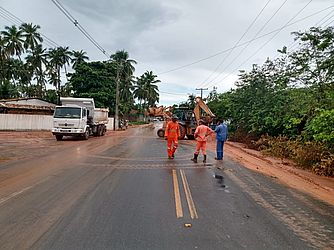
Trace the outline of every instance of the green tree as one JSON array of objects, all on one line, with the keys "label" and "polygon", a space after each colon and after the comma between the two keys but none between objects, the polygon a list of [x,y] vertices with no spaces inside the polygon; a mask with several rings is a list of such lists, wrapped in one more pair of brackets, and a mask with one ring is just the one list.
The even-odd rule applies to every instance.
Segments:
[{"label": "green tree", "polygon": [[118,103],[121,109],[120,111],[124,114],[125,112],[129,111],[132,106],[134,102],[132,93],[130,94],[133,89],[133,74],[135,70],[134,64],[138,63],[134,59],[129,59],[129,53],[123,50],[114,52],[116,53],[111,56],[111,63],[113,70],[115,73],[116,88],[116,92],[119,91],[119,97],[120,99]]},{"label": "green tree", "polygon": [[5,26],[5,30],[0,32],[3,36],[3,41],[5,45],[5,50],[7,54],[13,56],[13,55],[18,56],[21,61],[20,55],[24,52],[24,48],[23,46],[24,42],[23,37],[23,32],[14,25],[12,26]]},{"label": "green tree", "polygon": [[73,69],[75,69],[77,65],[85,62],[90,59],[89,58],[88,56],[87,56],[85,51],[81,50],[79,51],[72,51],[72,56],[73,56],[71,60],[72,65]]},{"label": "green tree", "polygon": [[78,64],[74,73],[69,73],[69,83],[71,87],[73,92],[73,96],[78,97],[85,97],[94,98],[97,107],[108,107],[112,113],[115,107],[115,72],[111,71],[112,66],[110,62],[90,62],[86,63]]},{"label": "green tree", "polygon": [[31,52],[31,54],[28,54],[26,58],[26,63],[28,67],[34,76],[33,80],[36,80],[37,87],[34,89],[39,90],[33,95],[40,98],[44,97],[43,96],[46,88],[47,79],[47,75],[44,69],[46,69],[48,64],[46,51],[47,50],[42,48],[42,45],[38,44]]},{"label": "green tree", "polygon": [[50,75],[49,81],[51,84],[55,86],[59,96],[60,98],[61,82],[61,76],[60,71],[64,66],[66,76],[67,75],[66,66],[70,64],[71,58],[72,53],[70,52],[68,47],[58,47],[56,48],[50,49],[47,54],[48,59],[49,59],[48,65],[49,77]]},{"label": "green tree", "polygon": [[23,45],[25,49],[26,50],[30,49],[33,50],[44,41],[41,35],[38,31],[39,28],[40,30],[40,26],[38,25],[33,25],[32,23],[28,24],[29,23],[23,23],[20,27],[21,33],[22,31],[22,36],[25,38],[23,44]]}]

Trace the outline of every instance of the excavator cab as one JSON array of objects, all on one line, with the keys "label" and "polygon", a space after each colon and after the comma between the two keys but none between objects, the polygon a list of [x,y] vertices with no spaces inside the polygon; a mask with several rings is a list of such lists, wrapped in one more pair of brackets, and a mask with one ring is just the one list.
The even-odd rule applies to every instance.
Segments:
[{"label": "excavator cab", "polygon": [[[174,108],[173,113],[174,116],[175,114],[178,118],[178,122],[180,127],[180,135],[179,139],[183,139],[186,137],[189,139],[194,139],[194,134],[197,127],[199,119],[204,119],[209,125],[212,121],[215,116],[211,111],[208,106],[204,103],[200,97],[195,97],[196,105],[193,110],[186,107],[182,107]],[[165,116],[165,121],[162,128],[157,131],[157,135],[160,137],[164,137],[164,132],[169,116]]]}]

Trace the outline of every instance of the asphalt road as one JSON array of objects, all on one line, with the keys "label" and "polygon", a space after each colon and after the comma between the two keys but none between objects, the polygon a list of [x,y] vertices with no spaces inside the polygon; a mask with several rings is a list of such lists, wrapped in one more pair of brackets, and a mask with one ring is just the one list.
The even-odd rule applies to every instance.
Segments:
[{"label": "asphalt road", "polygon": [[[334,207],[279,184],[278,180],[250,171],[227,158],[221,163],[217,164],[213,158],[215,154],[209,153],[208,162],[205,166],[200,159],[197,164],[190,161],[195,146],[181,141],[175,160],[167,160],[166,141],[156,137],[154,128],[132,128],[128,136],[122,135],[91,138],[87,141],[67,140],[60,142],[63,147],[57,151],[45,150],[40,154],[32,152],[31,160],[13,162],[0,166],[0,249],[334,249]],[[223,176],[223,181],[215,177]]]}]

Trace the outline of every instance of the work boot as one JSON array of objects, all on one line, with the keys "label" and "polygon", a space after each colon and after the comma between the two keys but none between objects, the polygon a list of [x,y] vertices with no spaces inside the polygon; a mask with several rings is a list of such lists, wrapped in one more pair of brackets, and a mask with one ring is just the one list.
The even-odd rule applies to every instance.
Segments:
[{"label": "work boot", "polygon": [[207,156],[206,155],[202,155],[204,156],[203,163],[206,163],[206,160]]},{"label": "work boot", "polygon": [[194,158],[190,159],[195,163],[197,163],[197,160],[198,154],[194,154]]}]

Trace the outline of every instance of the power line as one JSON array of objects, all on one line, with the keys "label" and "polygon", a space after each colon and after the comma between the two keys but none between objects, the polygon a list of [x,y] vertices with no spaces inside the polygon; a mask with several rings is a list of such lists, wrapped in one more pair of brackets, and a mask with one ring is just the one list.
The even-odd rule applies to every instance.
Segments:
[{"label": "power line", "polygon": [[[10,12],[4,8],[0,6],[0,16],[1,16],[5,19],[11,23],[15,24],[18,26],[19,26],[24,23],[27,23],[21,20],[21,19]],[[40,34],[43,38],[46,44],[51,47],[60,47],[60,45],[55,42],[51,39],[46,36],[40,32],[39,32]]]},{"label": "power line", "polygon": [[[254,24],[260,16],[264,10],[271,1],[272,0],[268,0],[264,6],[261,10],[257,15],[255,18],[247,28],[245,32],[243,34],[235,44],[229,52],[217,66],[213,72],[203,81],[204,86],[206,84],[204,83],[214,75],[220,67],[230,55],[236,47],[248,32],[250,29]],[[203,84],[199,85],[202,86],[202,85]]]},{"label": "power line", "polygon": [[200,90],[201,94],[201,98],[202,100],[203,92],[204,90],[208,90],[208,88],[196,88],[196,90]]},{"label": "power line", "polygon": [[[287,25],[281,27],[259,36],[253,39],[251,39],[240,44],[236,46],[236,48],[240,47],[244,45],[245,45],[251,41],[254,41],[262,38],[272,34],[282,29],[293,25],[302,21],[325,11],[329,9],[334,7],[334,5],[331,5],[331,6],[316,12],[303,18],[298,19],[298,20]],[[190,66],[194,65],[212,58],[225,53],[231,50],[233,48],[229,48],[206,57],[193,62],[162,72],[158,73],[157,75],[167,74],[168,73],[180,70],[181,69],[186,68]]]},{"label": "power line", "polygon": [[159,94],[160,93],[171,95],[181,95],[179,96],[183,95],[182,96],[187,95],[187,93],[174,93],[162,91],[159,90]]},{"label": "power line", "polygon": [[[264,29],[267,25],[276,15],[282,8],[288,0],[285,0],[279,7],[271,16],[265,23],[257,32],[253,37],[253,39],[257,37]],[[229,64],[230,65],[232,65],[240,56],[249,46],[252,42],[251,40],[250,42],[246,44],[246,45],[238,54]],[[219,74],[213,79],[204,86],[208,85],[218,78],[221,74],[223,74],[228,67],[227,65],[226,67],[224,67],[220,74]]]},{"label": "power line", "polygon": [[[334,12],[334,10],[332,10],[314,24],[315,27],[318,27],[323,25],[324,24],[329,20],[334,17],[334,15],[327,19],[326,18]],[[297,49],[301,48],[301,46],[297,44],[298,39],[296,39],[290,43],[287,47],[288,48],[290,52],[296,51]],[[280,53],[278,51],[275,56],[275,58],[279,56]],[[323,23],[323,21],[325,18],[326,20]],[[329,26],[329,25],[330,24],[326,25]]]},{"label": "power line", "polygon": [[110,58],[110,56],[102,46],[89,34],[85,28],[81,26],[79,22],[74,18],[68,10],[66,10],[64,6],[57,0],[52,0],[52,1],[56,6],[79,30],[92,44],[96,47],[105,55],[109,58]]},{"label": "power line", "polygon": [[[273,38],[277,36],[280,32],[282,30],[294,19],[313,1],[314,0],[311,0],[301,9],[283,26],[268,40],[263,44],[250,56],[244,61],[235,69],[231,72],[233,72],[237,70],[246,63],[253,57],[261,50],[270,42],[274,39]],[[223,81],[224,80],[232,74],[233,73],[230,73],[223,78],[219,81]],[[217,82],[212,85],[219,83]]]}]

